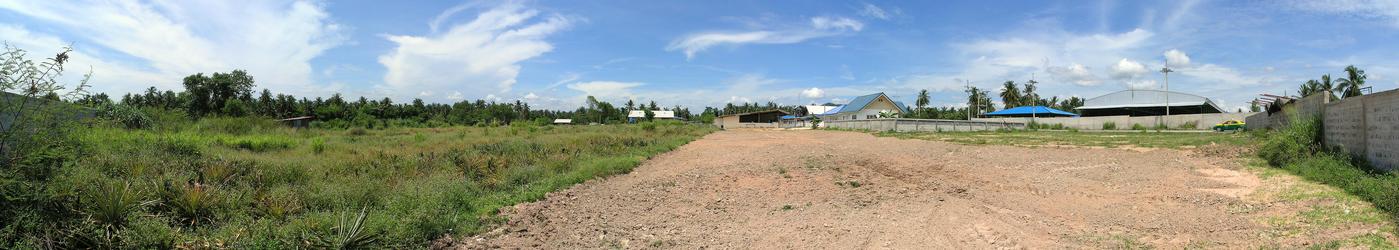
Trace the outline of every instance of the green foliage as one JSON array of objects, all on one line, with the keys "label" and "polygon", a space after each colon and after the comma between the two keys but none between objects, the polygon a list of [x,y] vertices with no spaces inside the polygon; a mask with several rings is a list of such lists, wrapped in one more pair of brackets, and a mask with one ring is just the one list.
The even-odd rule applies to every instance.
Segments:
[{"label": "green foliage", "polygon": [[1142,131],[1148,130],[1147,126],[1140,124],[1136,124],[1134,123],[1131,128],[1131,130],[1135,130]]},{"label": "green foliage", "polygon": [[316,154],[320,154],[324,152],[326,148],[325,141],[323,138],[316,138],[312,140],[312,148],[314,153]]},{"label": "green foliage", "polygon": [[249,150],[255,152],[264,152],[272,150],[288,149],[296,145],[295,141],[286,138],[282,136],[256,135],[250,136],[233,136],[219,137],[217,141],[219,145],[235,148]]},{"label": "green foliage", "polygon": [[1104,122],[1102,125],[1102,130],[1116,130],[1117,128],[1117,124],[1114,122]]},{"label": "green foliage", "polygon": [[143,194],[129,183],[118,184],[114,183],[102,183],[86,191],[87,195],[87,214],[97,223],[106,227],[119,228],[126,226],[128,219],[135,216],[148,202],[144,199]]},{"label": "green foliage", "polygon": [[1319,117],[1294,117],[1288,126],[1265,135],[1266,138],[1258,152],[1259,156],[1275,167],[1279,167],[1304,178],[1337,187],[1347,192],[1360,197],[1370,202],[1377,208],[1399,218],[1399,177],[1391,173],[1371,171],[1364,162],[1352,158],[1345,153],[1326,148],[1322,144],[1324,136],[1322,121]]},{"label": "green foliage", "polygon": [[1179,126],[1179,129],[1185,129],[1189,130],[1198,128],[1198,121],[1189,121],[1184,123]]},{"label": "green foliage", "polygon": [[139,109],[130,106],[118,104],[108,104],[100,108],[96,116],[113,121],[120,124],[129,129],[144,129],[153,126],[153,120]]},{"label": "green foliage", "polygon": [[332,234],[327,235],[313,236],[309,241],[311,248],[328,249],[375,249],[380,242],[381,234],[372,232],[365,232],[365,221],[367,214],[367,208],[362,208],[357,216],[352,219],[347,216],[343,216],[332,230]]},{"label": "green foliage", "polygon": [[211,117],[200,119],[194,126],[193,130],[202,133],[220,133],[238,135],[248,134],[259,131],[265,131],[282,129],[285,127],[274,120],[258,117]]}]

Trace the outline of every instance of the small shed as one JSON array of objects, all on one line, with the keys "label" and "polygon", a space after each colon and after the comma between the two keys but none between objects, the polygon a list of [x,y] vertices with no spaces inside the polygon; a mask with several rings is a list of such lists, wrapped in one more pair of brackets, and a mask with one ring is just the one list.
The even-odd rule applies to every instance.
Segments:
[{"label": "small shed", "polygon": [[777,128],[783,116],[789,115],[788,112],[774,109],[770,110],[746,113],[725,115],[717,117],[714,121],[714,125],[718,126],[724,129],[733,128]]},{"label": "small shed", "polygon": [[278,121],[291,127],[296,128],[305,128],[309,127],[310,122],[314,121],[314,116],[300,116],[302,117],[297,117],[282,119]]}]

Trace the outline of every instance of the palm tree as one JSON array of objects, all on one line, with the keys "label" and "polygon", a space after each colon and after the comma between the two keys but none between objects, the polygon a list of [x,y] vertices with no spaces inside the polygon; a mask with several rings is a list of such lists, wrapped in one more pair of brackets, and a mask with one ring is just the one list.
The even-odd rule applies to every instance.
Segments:
[{"label": "palm tree", "polygon": [[1021,105],[1027,105],[1032,106],[1039,105],[1039,96],[1035,93],[1036,89],[1036,85],[1038,82],[1034,80],[1029,80],[1024,86],[1022,90],[1023,96],[1019,101]]},{"label": "palm tree", "polygon": [[1012,107],[1019,106],[1020,102],[1021,95],[1019,90],[1013,81],[1005,81],[1002,92],[1001,91],[1000,96],[1003,100],[1004,107],[1008,109]]},{"label": "palm tree", "polygon": [[1330,74],[1324,74],[1314,89],[1315,92],[1324,92],[1328,94],[1332,99],[1336,99],[1336,95],[1332,92],[1335,90],[1334,83],[1331,78]]},{"label": "palm tree", "polygon": [[928,91],[925,89],[919,91],[917,98],[915,102],[917,107],[917,111],[915,112],[916,116],[923,118],[927,118],[925,110],[926,106],[929,105],[930,100]]},{"label": "palm tree", "polygon": [[1348,98],[1362,95],[1361,90],[1364,87],[1367,76],[1365,72],[1352,65],[1350,65],[1344,69],[1347,75],[1346,78],[1338,79],[1336,88],[1342,90],[1342,97]]},{"label": "palm tree", "polygon": [[[1310,80],[1303,84],[1299,88],[1299,95],[1303,97],[1309,96],[1317,92],[1319,88],[1319,81],[1314,79]],[[1323,80],[1329,78],[1329,76],[1323,76]]]}]

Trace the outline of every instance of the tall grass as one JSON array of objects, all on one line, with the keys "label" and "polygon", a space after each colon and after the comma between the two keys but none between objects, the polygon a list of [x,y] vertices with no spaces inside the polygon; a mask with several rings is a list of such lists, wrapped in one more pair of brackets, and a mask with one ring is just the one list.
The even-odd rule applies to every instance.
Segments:
[{"label": "tall grass", "polygon": [[1356,159],[1345,153],[1324,146],[1322,120],[1317,117],[1300,117],[1296,115],[1287,127],[1265,134],[1266,138],[1258,153],[1260,157],[1266,160],[1270,165],[1284,169],[1304,178],[1337,187],[1347,192],[1365,199],[1381,210],[1390,214],[1394,219],[1399,220],[1399,177],[1392,173],[1383,172],[1372,169],[1361,159]]},{"label": "tall grass", "polygon": [[[549,192],[601,176],[625,173],[650,157],[676,148],[712,131],[711,127],[659,122],[630,125],[547,127],[528,125],[504,127],[398,128],[362,132],[318,129],[291,130],[249,118],[208,118],[178,129],[127,129],[123,126],[93,127],[79,137],[87,153],[47,185],[72,202],[74,218],[90,218],[53,235],[76,235],[59,237],[36,231],[30,234],[53,238],[55,242],[83,242],[66,246],[78,248],[238,248],[271,249],[361,246],[380,248],[418,248],[443,235],[473,234],[503,219],[496,216],[497,208],[542,198]],[[45,243],[35,241],[17,246],[37,246]]]}]

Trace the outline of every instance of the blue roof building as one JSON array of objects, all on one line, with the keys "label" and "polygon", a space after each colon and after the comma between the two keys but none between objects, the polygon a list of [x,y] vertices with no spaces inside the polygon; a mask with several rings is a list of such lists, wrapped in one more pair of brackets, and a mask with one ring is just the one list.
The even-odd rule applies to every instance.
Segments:
[{"label": "blue roof building", "polygon": [[1043,106],[1024,106],[987,113],[984,115],[991,117],[1077,117],[1077,114],[1076,114]]},{"label": "blue roof building", "polygon": [[882,92],[878,93],[857,97],[847,104],[818,115],[824,119],[833,120],[848,120],[877,119],[881,113],[892,113],[901,116],[911,113],[903,103],[893,100]]}]

